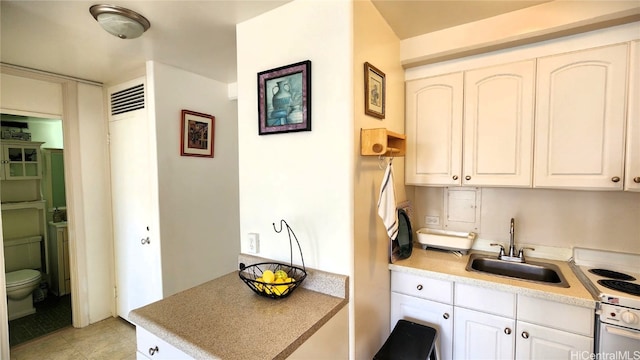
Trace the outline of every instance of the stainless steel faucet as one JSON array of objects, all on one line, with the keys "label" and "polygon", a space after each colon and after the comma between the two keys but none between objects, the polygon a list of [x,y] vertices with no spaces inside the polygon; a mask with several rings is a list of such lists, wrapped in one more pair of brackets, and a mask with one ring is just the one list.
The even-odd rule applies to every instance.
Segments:
[{"label": "stainless steel faucet", "polygon": [[510,232],[510,238],[508,254],[509,257],[513,257],[516,256],[517,251],[516,250],[514,242],[515,222],[514,218],[511,218],[510,223],[510,229],[509,234]]},{"label": "stainless steel faucet", "polygon": [[505,248],[502,244],[494,243],[489,244],[492,246],[500,246],[500,251],[498,257],[498,259],[506,261],[517,262],[525,262],[525,259],[523,251],[528,249],[533,251],[536,249],[529,247],[523,247],[518,251],[515,246],[515,240],[514,242],[515,234],[515,219],[511,217],[510,224],[510,228],[509,233],[510,235],[508,252],[505,252]]}]

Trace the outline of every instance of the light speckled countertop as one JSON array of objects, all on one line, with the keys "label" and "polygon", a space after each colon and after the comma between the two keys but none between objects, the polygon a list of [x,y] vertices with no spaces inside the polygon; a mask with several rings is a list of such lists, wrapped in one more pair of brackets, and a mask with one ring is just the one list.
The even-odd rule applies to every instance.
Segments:
[{"label": "light speckled countertop", "polygon": [[[535,258],[531,257],[531,261],[547,262],[558,266],[568,283],[570,287],[566,288],[501,277],[477,272],[466,271],[465,269],[471,253],[458,257],[449,252],[433,250],[424,250],[416,246],[410,257],[389,265],[389,269],[439,279],[468,284],[535,297],[587,308],[595,308],[596,301],[575,275],[568,262]],[[491,255],[498,255],[478,251],[474,252]]]},{"label": "light speckled countertop", "polygon": [[[348,277],[307,269],[308,277],[288,298],[274,300],[257,295],[240,279],[236,271],[166,298],[157,302],[135,310],[130,313],[131,321],[196,359],[285,359],[348,303]],[[322,278],[325,283],[330,284],[330,293],[342,288],[341,297],[305,288],[305,283],[314,284],[313,277]]]}]

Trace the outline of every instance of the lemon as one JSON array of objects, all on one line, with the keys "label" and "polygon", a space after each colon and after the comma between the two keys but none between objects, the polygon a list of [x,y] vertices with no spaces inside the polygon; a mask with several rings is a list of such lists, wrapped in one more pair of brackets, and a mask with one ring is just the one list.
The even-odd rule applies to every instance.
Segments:
[{"label": "lemon", "polygon": [[265,283],[272,283],[275,279],[275,274],[270,270],[265,270],[262,275],[262,279],[263,278]]},{"label": "lemon", "polygon": [[[274,293],[277,295],[282,295],[287,291],[288,287],[288,285],[274,285],[273,288]],[[285,283],[285,279],[281,278],[277,279],[276,279],[274,283],[277,284],[281,284]]]},{"label": "lemon", "polygon": [[288,276],[285,280],[286,283],[292,283],[296,281],[294,278],[290,278]]},{"label": "lemon", "polygon": [[275,279],[284,279],[288,278],[288,274],[283,270],[277,270],[275,273]]},{"label": "lemon", "polygon": [[[254,284],[256,287],[258,291],[263,291],[263,285],[262,283],[254,282]],[[260,277],[256,279],[256,281],[263,282],[264,282],[263,278],[261,277]]]}]

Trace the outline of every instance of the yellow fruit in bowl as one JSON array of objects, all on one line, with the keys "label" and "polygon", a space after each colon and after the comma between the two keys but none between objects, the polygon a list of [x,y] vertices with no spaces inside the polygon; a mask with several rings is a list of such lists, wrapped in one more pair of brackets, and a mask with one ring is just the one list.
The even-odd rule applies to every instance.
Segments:
[{"label": "yellow fruit in bowl", "polygon": [[272,285],[267,285],[264,287],[264,291],[265,293],[270,295],[271,294],[273,289],[272,290]]},{"label": "yellow fruit in bowl", "polygon": [[275,273],[275,279],[284,279],[288,278],[288,273],[283,270],[277,270]]},{"label": "yellow fruit in bowl", "polygon": [[[289,286],[287,285],[274,285],[273,288],[274,293],[277,295],[283,295],[287,290]],[[276,279],[274,283],[277,284],[283,284],[286,282],[285,279],[281,278],[277,279]]]},{"label": "yellow fruit in bowl", "polygon": [[[263,285],[262,283],[254,282],[254,284],[257,290],[259,291],[263,291]],[[263,278],[261,277],[255,279],[257,280],[255,281],[264,282]]]},{"label": "yellow fruit in bowl", "polygon": [[262,274],[262,278],[263,278],[265,283],[272,283],[275,279],[275,274],[270,270],[265,270]]}]

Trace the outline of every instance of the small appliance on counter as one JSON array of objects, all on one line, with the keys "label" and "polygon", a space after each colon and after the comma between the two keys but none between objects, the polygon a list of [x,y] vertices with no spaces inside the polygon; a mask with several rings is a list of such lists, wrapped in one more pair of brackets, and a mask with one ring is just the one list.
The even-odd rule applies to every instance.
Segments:
[{"label": "small appliance on counter", "polygon": [[461,252],[462,254],[466,254],[471,248],[477,236],[477,234],[473,232],[462,232],[443,230],[424,228],[422,228],[417,231],[418,242],[422,245],[422,249],[433,248],[442,250],[457,251]]}]

